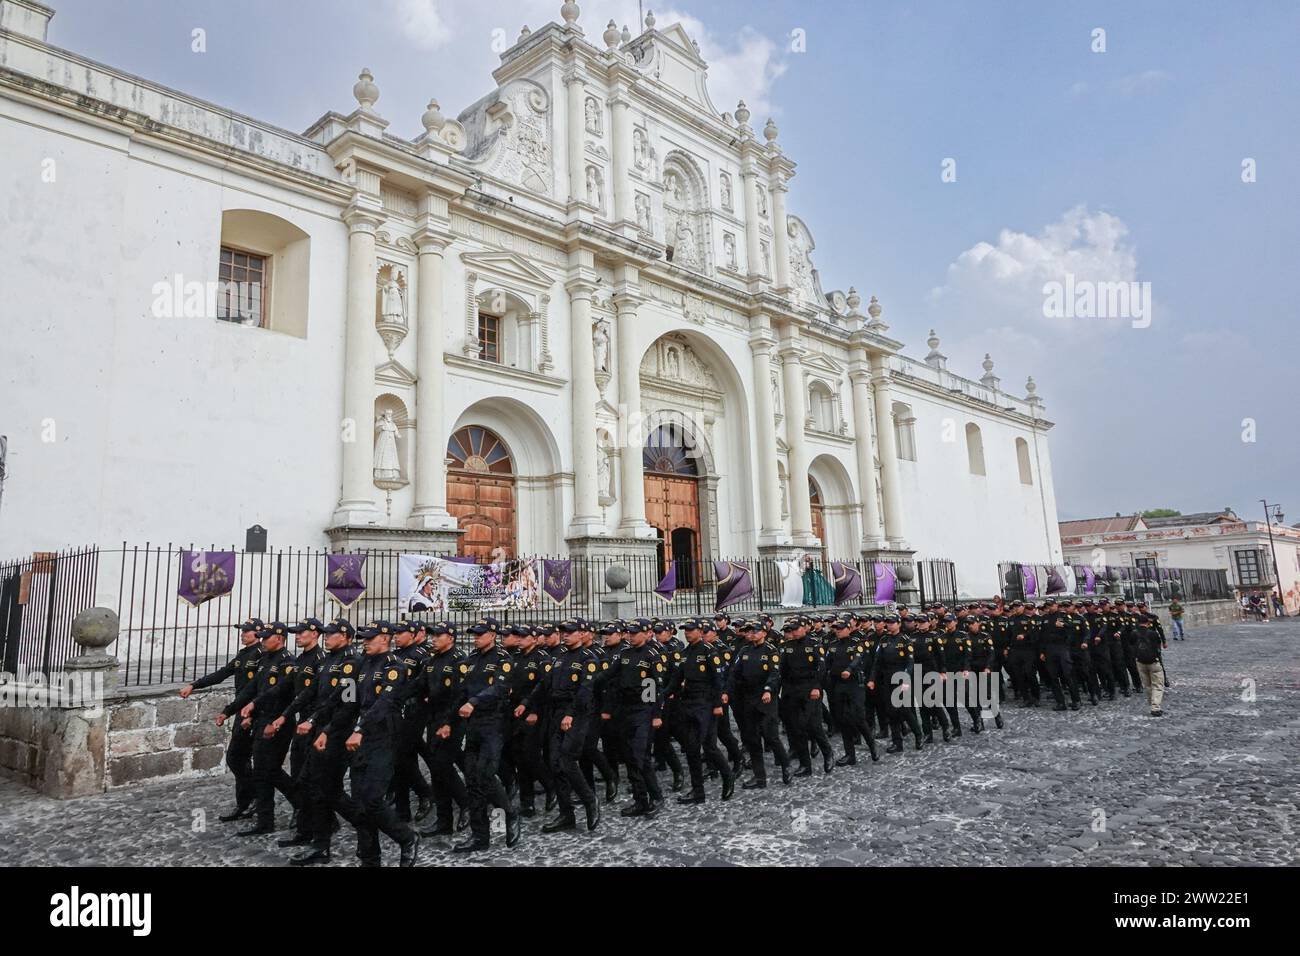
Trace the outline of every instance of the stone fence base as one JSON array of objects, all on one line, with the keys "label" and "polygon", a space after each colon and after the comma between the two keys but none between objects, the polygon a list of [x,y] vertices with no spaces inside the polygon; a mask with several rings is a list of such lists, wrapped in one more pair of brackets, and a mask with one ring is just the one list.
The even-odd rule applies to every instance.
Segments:
[{"label": "stone fence base", "polygon": [[[1185,629],[1216,624],[1234,623],[1241,620],[1240,608],[1237,602],[1231,598],[1221,600],[1183,601],[1184,614],[1182,619]],[[1168,637],[1172,621],[1168,611],[1168,604],[1158,603],[1150,608],[1159,616]]]},{"label": "stone fence base", "polygon": [[220,689],[198,694],[184,701],[177,694],[180,684],[147,688],[118,694],[94,709],[40,705],[31,685],[7,685],[6,706],[0,706],[0,771],[47,795],[62,798],[90,795],[142,782],[221,773],[229,726],[218,728],[212,720],[233,697],[232,689]]}]

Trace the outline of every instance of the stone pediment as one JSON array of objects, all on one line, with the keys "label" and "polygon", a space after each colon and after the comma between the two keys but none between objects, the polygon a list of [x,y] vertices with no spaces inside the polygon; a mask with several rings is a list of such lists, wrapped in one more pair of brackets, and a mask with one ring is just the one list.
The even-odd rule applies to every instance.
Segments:
[{"label": "stone pediment", "polygon": [[804,369],[839,376],[844,370],[844,365],[831,357],[820,354],[805,355],[803,362]]},{"label": "stone pediment", "polygon": [[542,291],[548,291],[554,283],[553,277],[535,266],[518,254],[511,252],[467,252],[460,255],[461,260],[469,270],[509,283],[513,282]]},{"label": "stone pediment", "polygon": [[397,360],[391,359],[377,366],[375,370],[375,379],[378,383],[396,386],[411,386],[417,381],[417,377]]},{"label": "stone pediment", "polygon": [[638,69],[671,88],[696,105],[706,109],[716,116],[720,112],[713,106],[707,90],[707,66],[692,39],[680,23],[675,23],[660,30],[654,29],[648,31],[636,40],[631,48],[634,63]]}]

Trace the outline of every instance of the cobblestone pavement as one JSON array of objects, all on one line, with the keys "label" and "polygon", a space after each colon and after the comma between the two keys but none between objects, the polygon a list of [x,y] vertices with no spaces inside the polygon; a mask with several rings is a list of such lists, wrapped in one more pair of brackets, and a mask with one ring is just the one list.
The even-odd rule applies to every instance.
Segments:
[{"label": "cobblestone pavement", "polygon": [[[709,803],[696,807],[669,806],[655,821],[630,821],[608,812],[596,833],[540,834],[540,818],[525,822],[524,840],[512,851],[496,838],[493,849],[467,860],[450,855],[446,840],[425,840],[420,864],[543,865],[842,865],[933,864],[1100,865],[1296,864],[1300,845],[1300,621],[1201,628],[1166,652],[1174,685],[1166,697],[1164,719],[1152,719],[1137,696],[1065,713],[1006,707],[1006,729],[891,756],[782,787],[778,781],[766,791],[740,792],[725,805],[711,782]],[[0,864],[274,865],[286,858],[269,837],[239,839],[215,817],[230,804],[228,777],[142,787],[66,802],[40,797],[12,782],[0,782]],[[336,841],[336,865],[353,865],[354,840],[346,828]],[[386,863],[396,862],[396,848],[385,840]]]}]

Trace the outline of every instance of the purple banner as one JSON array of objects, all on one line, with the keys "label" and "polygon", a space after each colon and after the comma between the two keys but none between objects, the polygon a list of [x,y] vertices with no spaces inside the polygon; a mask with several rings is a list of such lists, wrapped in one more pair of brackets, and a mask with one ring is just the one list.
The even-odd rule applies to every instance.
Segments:
[{"label": "purple banner", "polygon": [[213,599],[228,595],[232,590],[235,576],[236,558],[234,551],[198,551],[181,551],[180,556],[180,569],[177,596],[192,607],[197,607]]},{"label": "purple banner", "polygon": [[722,610],[742,601],[753,594],[753,585],[750,570],[746,565],[739,562],[714,561],[717,586],[715,610]]},{"label": "purple banner", "polygon": [[873,567],[876,580],[874,599],[874,604],[885,604],[894,601],[896,586],[896,576],[892,565],[876,562]]},{"label": "purple banner", "polygon": [[676,579],[676,563],[674,562],[669,564],[667,571],[663,578],[654,589],[653,593],[662,600],[666,602],[670,602],[674,599],[677,586]]},{"label": "purple banner", "polygon": [[1047,584],[1046,593],[1050,595],[1062,593],[1066,590],[1066,586],[1062,577],[1055,567],[1047,567]]},{"label": "purple banner", "polygon": [[1082,569],[1085,581],[1084,593],[1089,594],[1096,594],[1096,577],[1091,567],[1085,565]]},{"label": "purple banner", "polygon": [[1027,598],[1037,596],[1037,579],[1034,570],[1031,566],[1026,565],[1022,567],[1022,572],[1024,580],[1024,593]]},{"label": "purple banner", "polygon": [[357,554],[337,553],[327,555],[326,578],[327,576],[326,594],[344,608],[350,608],[366,593],[365,570],[366,554]]},{"label": "purple banner", "polygon": [[861,575],[854,566],[832,560],[831,564],[835,588],[834,603],[838,605],[854,599],[860,598],[863,592]]},{"label": "purple banner", "polygon": [[567,559],[542,559],[543,581],[542,590],[553,603],[560,604],[564,603],[570,595],[572,590],[572,578],[571,561]]}]

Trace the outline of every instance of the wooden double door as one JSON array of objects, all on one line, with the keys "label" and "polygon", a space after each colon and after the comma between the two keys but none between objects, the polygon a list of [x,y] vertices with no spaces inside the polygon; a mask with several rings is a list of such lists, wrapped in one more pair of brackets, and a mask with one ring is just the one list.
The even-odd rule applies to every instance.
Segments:
[{"label": "wooden double door", "polygon": [[463,532],[458,545],[458,554],[474,557],[477,561],[486,562],[497,547],[503,548],[507,557],[515,557],[515,491],[513,478],[503,478],[449,470],[447,482],[447,507],[450,514],[456,517],[458,525]]},{"label": "wooden double door", "polygon": [[669,564],[676,562],[678,566],[678,587],[694,587],[695,563],[701,558],[698,478],[648,473],[644,477],[646,520],[658,530],[661,544],[660,555],[660,571],[662,576]]}]

